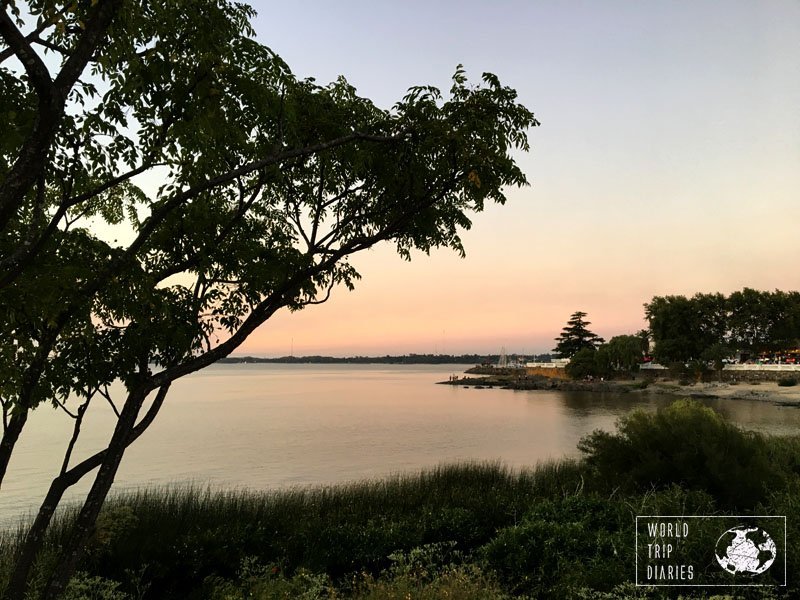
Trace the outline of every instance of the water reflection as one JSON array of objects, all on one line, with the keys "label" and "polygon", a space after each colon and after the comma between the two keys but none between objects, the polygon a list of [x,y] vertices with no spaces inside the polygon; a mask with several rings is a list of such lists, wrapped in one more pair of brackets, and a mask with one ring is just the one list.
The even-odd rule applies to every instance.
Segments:
[{"label": "water reflection", "polygon": [[[220,486],[268,489],[301,484],[326,484],[423,468],[454,460],[500,460],[513,467],[576,454],[577,440],[596,429],[612,430],[617,419],[636,407],[651,411],[672,401],[672,397],[655,395],[476,389],[433,385],[464,369],[447,366],[331,365],[233,365],[213,367],[177,382],[153,427],[127,452],[115,484],[115,489],[191,480]],[[44,406],[34,412],[23,435],[0,494],[0,520],[6,521],[35,506],[58,468],[72,422],[63,415]],[[705,402],[732,420],[747,427],[775,433],[800,432],[800,410],[757,401],[713,400]],[[105,446],[115,422],[109,407],[98,403],[88,414],[84,437],[76,451],[76,461]],[[89,487],[88,479],[70,493],[76,498]]]},{"label": "water reflection", "polygon": [[559,401],[563,403],[564,407],[570,411],[570,415],[577,419],[590,417],[600,413],[619,415],[626,413],[636,408],[654,409],[659,406],[664,406],[674,399],[674,397],[649,395],[643,395],[635,393],[624,394],[583,392],[561,392],[557,394]]},{"label": "water reflection", "polygon": [[760,401],[713,399],[704,399],[703,403],[711,407],[732,421],[741,424],[749,429],[777,435],[795,435],[800,434],[800,407],[777,404],[772,402]]}]

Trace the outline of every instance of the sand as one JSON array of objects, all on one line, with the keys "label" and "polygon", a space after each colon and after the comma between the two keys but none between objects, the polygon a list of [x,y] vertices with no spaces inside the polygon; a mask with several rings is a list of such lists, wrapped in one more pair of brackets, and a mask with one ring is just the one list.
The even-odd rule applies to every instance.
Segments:
[{"label": "sand", "polygon": [[661,391],[672,394],[689,397],[694,396],[704,396],[733,399],[761,400],[767,402],[794,405],[800,405],[800,385],[788,387],[779,387],[775,381],[767,381],[758,383],[742,382],[735,384],[720,382],[713,382],[697,383],[686,386],[681,386],[675,381],[663,382],[659,381],[650,385],[647,389],[652,392],[657,392]]}]

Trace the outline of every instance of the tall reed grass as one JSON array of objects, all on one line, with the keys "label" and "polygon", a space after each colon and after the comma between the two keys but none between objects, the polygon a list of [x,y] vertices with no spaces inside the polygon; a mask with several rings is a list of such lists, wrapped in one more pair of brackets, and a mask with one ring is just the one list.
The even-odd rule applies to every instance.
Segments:
[{"label": "tall reed grass", "polygon": [[[538,499],[573,494],[581,490],[584,468],[577,462],[568,460],[541,464],[534,468],[513,470],[496,462],[449,464],[421,472],[331,486],[295,488],[269,492],[219,490],[198,486],[177,486],[143,489],[111,497],[106,504],[88,548],[84,569],[130,586],[132,572],[141,573],[158,598],[204,597],[203,583],[208,577],[235,578],[244,560],[256,560],[290,574],[302,568],[340,580],[355,571],[377,574],[391,565],[390,554],[438,542],[457,540],[460,549],[468,553],[487,542],[500,527],[513,526]],[[58,515],[48,534],[47,549],[40,570],[46,569],[48,557],[66,536],[75,511],[71,507]],[[0,554],[0,568],[8,569],[19,534],[5,533]]]}]

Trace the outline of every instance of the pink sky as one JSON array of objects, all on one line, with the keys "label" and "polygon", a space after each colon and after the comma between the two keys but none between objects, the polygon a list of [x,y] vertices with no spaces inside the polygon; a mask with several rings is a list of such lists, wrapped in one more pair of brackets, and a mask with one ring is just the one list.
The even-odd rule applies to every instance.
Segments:
[{"label": "pink sky", "polygon": [[721,291],[727,293],[746,286],[761,289],[800,289],[800,67],[796,46],[800,35],[800,4],[789,0],[765,3],[729,2],[723,12],[717,2],[671,3],[604,2],[408,3],[391,9],[364,2],[288,3],[263,9],[256,26],[260,39],[280,54],[298,74],[327,82],[341,73],[366,96],[387,107],[411,85],[429,83],[443,87],[460,61],[475,80],[486,69],[520,92],[520,100],[533,110],[543,125],[531,132],[532,152],[519,158],[533,186],[510,192],[510,202],[475,217],[473,229],[464,235],[467,259],[442,251],[404,263],[389,246],[378,248],[352,260],[364,277],[354,292],[338,289],[328,304],[277,315],[253,334],[237,354],[289,355],[326,354],[333,355],[442,352],[546,352],[573,310],[586,311],[595,331],[607,338],[644,327],[642,304],[655,295]]}]

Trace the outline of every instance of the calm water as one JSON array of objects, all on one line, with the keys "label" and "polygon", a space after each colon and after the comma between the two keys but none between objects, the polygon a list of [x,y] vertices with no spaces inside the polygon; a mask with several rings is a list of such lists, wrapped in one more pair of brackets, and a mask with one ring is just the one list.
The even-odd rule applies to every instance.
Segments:
[{"label": "calm water", "polygon": [[[179,482],[193,482],[238,488],[271,489],[295,485],[333,483],[429,467],[445,461],[498,459],[511,466],[530,465],[543,460],[578,454],[575,447],[579,438],[597,428],[612,429],[616,418],[636,407],[651,409],[668,403],[672,398],[650,396],[474,389],[433,385],[466,368],[449,366],[332,365],[217,365],[175,383],[156,421],[126,453],[114,490]],[[44,407],[35,411],[21,439],[0,494],[0,521],[9,523],[36,506],[62,461],[62,453],[71,432],[71,420],[59,411]],[[710,405],[749,428],[778,433],[800,432],[800,409],[780,407],[761,401],[711,401]],[[90,411],[74,458],[78,460],[103,447],[114,424],[110,407],[97,401]],[[88,490],[88,478],[71,495]]]}]

